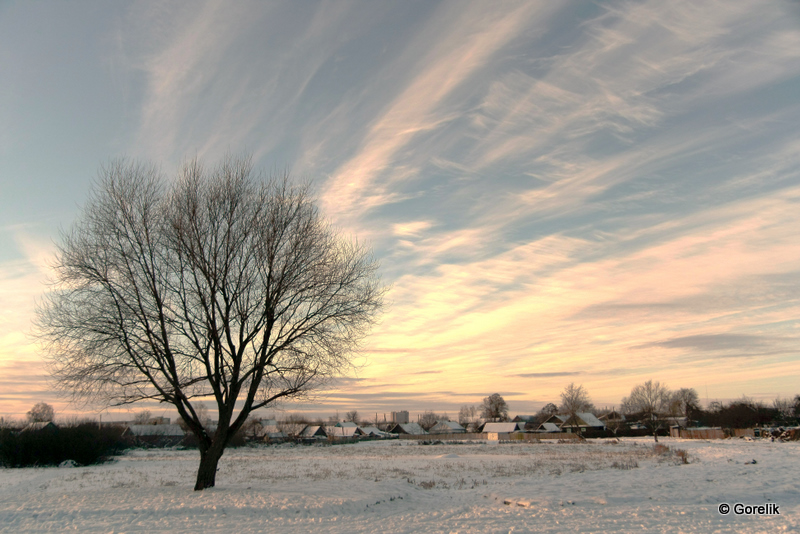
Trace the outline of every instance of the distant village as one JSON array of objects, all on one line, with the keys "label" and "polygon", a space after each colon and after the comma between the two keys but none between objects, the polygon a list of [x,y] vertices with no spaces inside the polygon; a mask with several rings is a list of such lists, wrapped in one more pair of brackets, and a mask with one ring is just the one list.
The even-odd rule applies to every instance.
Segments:
[{"label": "distant village", "polygon": [[[388,421],[379,423],[347,420],[323,422],[307,422],[296,416],[282,420],[274,419],[253,419],[247,424],[242,437],[245,442],[280,443],[287,442],[309,443],[326,442],[349,442],[370,439],[479,439],[495,440],[566,438],[574,438],[605,433],[608,427],[604,421],[589,413],[580,413],[571,418],[565,415],[554,414],[540,423],[535,415],[519,415],[508,421],[475,421],[463,425],[456,421],[441,419],[429,424],[411,421],[409,411],[392,412]],[[137,424],[120,422],[106,424],[125,425],[123,435],[140,444],[154,446],[180,445],[189,434],[182,425],[172,423],[168,418],[156,417]],[[211,422],[208,427],[212,432],[215,424]],[[646,429],[642,426],[639,434],[643,435]],[[630,425],[635,429],[640,427]]]},{"label": "distant village", "polygon": [[[480,406],[462,406],[456,421],[446,415],[427,411],[419,414],[414,422],[407,410],[394,411],[367,422],[355,409],[341,416],[337,413],[326,420],[311,420],[299,414],[288,414],[282,418],[250,418],[231,442],[232,446],[254,443],[345,443],[363,440],[387,439],[529,441],[548,439],[574,439],[635,436],[652,436],[656,441],[659,435],[686,438],[719,439],[730,437],[777,437],[781,439],[796,439],[800,404],[800,395],[791,400],[778,398],[770,406],[744,398],[727,404],[713,403],[705,409],[700,408],[695,390],[660,391],[661,399],[659,403],[633,402],[634,394],[623,400],[623,409],[595,409],[583,387],[570,384],[561,395],[562,405],[546,404],[537,414],[509,416],[509,408],[502,396],[496,393],[486,397]],[[167,417],[155,417],[147,410],[136,413],[132,421],[104,421],[97,426],[119,428],[123,439],[131,446],[191,446],[196,439],[181,421],[176,422]],[[52,406],[40,402],[29,412],[26,424],[0,419],[0,427],[22,432],[56,427]],[[204,426],[208,432],[215,432],[216,423],[204,412]],[[645,383],[648,389],[659,391],[652,383]]]},{"label": "distant village", "polygon": [[[628,420],[624,414],[612,410],[598,416],[590,412],[579,412],[571,416],[566,414],[552,414],[542,420],[541,415],[518,415],[507,421],[475,421],[463,425],[457,421],[440,419],[429,425],[410,420],[409,411],[392,412],[387,421],[381,423],[353,421],[306,422],[295,416],[284,420],[272,419],[253,419],[244,430],[242,438],[245,442],[274,444],[289,442],[307,444],[325,442],[347,443],[356,441],[382,439],[523,441],[554,439],[577,439],[601,437],[650,436],[654,433],[645,425],[635,420]],[[689,427],[684,417],[672,417],[656,434],[687,438],[714,439],[737,437],[787,436],[784,427],[779,425],[747,428]],[[141,445],[158,446],[180,445],[187,437],[187,433],[181,425],[171,423],[167,418],[154,418],[143,424],[128,424],[124,434]]]},{"label": "distant village", "polygon": [[[727,408],[729,420],[723,425],[711,426],[678,413],[651,415],[643,421],[642,414],[624,414],[614,409],[597,410],[601,412],[549,413],[558,409],[552,405],[534,415],[517,415],[512,418],[501,416],[489,421],[479,418],[454,421],[443,415],[438,416],[432,412],[421,413],[414,422],[406,410],[392,412],[382,421],[362,421],[355,410],[341,418],[334,416],[327,421],[309,421],[300,416],[291,414],[282,419],[273,418],[249,420],[236,440],[239,445],[247,443],[346,443],[364,440],[389,439],[446,440],[532,441],[550,439],[576,439],[607,437],[646,436],[670,435],[674,437],[708,439],[721,439],[729,437],[778,437],[786,439],[797,439],[797,418],[785,417],[765,407],[759,419],[758,408],[732,403]],[[191,444],[193,438],[183,425],[164,417],[150,417],[145,411],[135,422],[109,422],[104,424],[124,426],[123,436],[135,445],[159,447]],[[214,421],[207,421],[206,429],[214,431]],[[48,423],[31,423],[38,427]]]}]

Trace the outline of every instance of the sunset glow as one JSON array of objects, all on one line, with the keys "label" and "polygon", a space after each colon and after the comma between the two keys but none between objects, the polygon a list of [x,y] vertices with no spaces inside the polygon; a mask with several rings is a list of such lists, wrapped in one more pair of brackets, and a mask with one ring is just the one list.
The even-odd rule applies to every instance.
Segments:
[{"label": "sunset glow", "polygon": [[258,167],[312,182],[325,216],[343,233],[371,245],[389,289],[386,309],[356,358],[357,370],[309,403],[282,407],[323,416],[353,409],[371,417],[396,410],[449,412],[498,391],[516,414],[534,413],[571,382],[584,385],[596,406],[617,406],[636,384],[653,378],[673,388],[696,388],[703,402],[747,396],[768,401],[800,392],[800,5],[788,2],[650,2],[411,2],[379,3],[146,2],[86,5],[11,2],[0,4],[0,65],[5,89],[0,100],[0,415],[19,418],[38,401],[50,402],[59,414],[100,414],[105,407],[70,405],[52,389],[41,350],[30,332],[37,301],[44,293],[59,232],[75,222],[99,166],[115,156],[155,160],[170,177],[186,158],[197,156],[212,163],[227,152],[251,152]]}]

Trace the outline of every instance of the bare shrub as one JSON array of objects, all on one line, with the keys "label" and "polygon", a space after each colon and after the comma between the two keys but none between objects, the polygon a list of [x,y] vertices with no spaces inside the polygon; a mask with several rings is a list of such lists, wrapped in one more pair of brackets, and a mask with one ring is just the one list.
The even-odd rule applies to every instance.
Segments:
[{"label": "bare shrub", "polygon": [[615,469],[626,470],[634,469],[639,467],[638,462],[634,459],[625,459],[627,460],[615,461],[610,466]]},{"label": "bare shrub", "polygon": [[663,460],[673,460],[679,464],[689,464],[689,456],[687,451],[683,449],[673,449],[667,446],[659,444],[656,444],[653,448],[653,453]]}]

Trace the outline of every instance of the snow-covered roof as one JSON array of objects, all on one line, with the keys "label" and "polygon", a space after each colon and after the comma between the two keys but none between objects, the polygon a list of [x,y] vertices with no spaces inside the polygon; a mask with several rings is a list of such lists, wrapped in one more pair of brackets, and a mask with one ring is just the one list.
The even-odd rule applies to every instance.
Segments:
[{"label": "snow-covered roof", "polygon": [[403,433],[411,435],[422,435],[428,433],[417,423],[404,423],[395,425],[394,429],[396,432]]},{"label": "snow-covered roof", "polygon": [[576,415],[588,425],[586,426],[593,427],[605,427],[605,424],[598,419],[595,415],[589,412],[580,412]]},{"label": "snow-covered roof", "polygon": [[276,419],[264,419],[260,421],[261,429],[259,435],[263,437],[267,437],[271,439],[284,439],[288,437],[286,432],[285,432],[279,427]]},{"label": "snow-covered roof", "polygon": [[517,415],[512,421],[516,422],[520,422],[531,423],[536,422],[537,418],[535,415]]},{"label": "snow-covered roof", "polygon": [[559,425],[562,429],[573,427],[586,428],[605,428],[605,424],[594,416],[591,412],[577,412],[574,418],[565,415],[565,421]]},{"label": "snow-covered roof", "polygon": [[363,431],[359,427],[355,426],[344,426],[342,427],[336,426],[328,429],[328,435],[340,438],[348,438],[353,437],[357,435],[363,435]]},{"label": "snow-covered roof", "polygon": [[543,430],[550,432],[559,432],[562,430],[554,423],[546,422],[541,425],[540,424],[540,429]]},{"label": "snow-covered roof", "polygon": [[276,433],[281,432],[281,430],[276,423],[272,425],[262,425],[262,432],[266,434],[272,433]]},{"label": "snow-covered roof", "polygon": [[443,432],[456,433],[460,433],[465,432],[465,428],[457,422],[453,421],[438,421],[430,430],[431,433]]},{"label": "snow-covered roof", "polygon": [[518,430],[518,423],[512,422],[489,422],[484,425],[483,430],[484,433],[509,433],[514,432]]},{"label": "snow-covered roof", "polygon": [[366,435],[383,436],[385,436],[387,433],[381,430],[374,426],[369,426],[367,427],[361,427],[362,432]]},{"label": "snow-covered roof", "polygon": [[326,435],[324,428],[318,425],[307,425],[302,431],[299,435],[303,437],[327,436]]},{"label": "snow-covered roof", "polygon": [[348,422],[340,422],[336,423],[335,427],[354,428],[358,427],[358,426],[355,422],[351,422],[347,421]]},{"label": "snow-covered roof", "polygon": [[186,435],[184,431],[178,424],[171,424],[167,425],[129,425],[127,433],[140,437],[147,436],[163,436],[178,437]]},{"label": "snow-covered roof", "polygon": [[35,422],[29,423],[26,427],[22,429],[23,432],[30,431],[34,431],[41,430],[47,428],[52,428],[54,429],[58,427],[51,421],[46,421],[44,422]]},{"label": "snow-covered roof", "polygon": [[555,414],[553,414],[544,421],[545,422],[551,423],[555,424],[559,426],[563,423],[567,421],[568,417],[567,415]]}]

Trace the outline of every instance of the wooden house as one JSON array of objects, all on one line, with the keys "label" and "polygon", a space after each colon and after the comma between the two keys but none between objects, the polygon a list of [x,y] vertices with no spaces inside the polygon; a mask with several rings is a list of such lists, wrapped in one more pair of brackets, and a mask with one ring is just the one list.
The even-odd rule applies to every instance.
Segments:
[{"label": "wooden house", "polygon": [[398,423],[393,425],[389,429],[389,433],[396,434],[421,435],[429,434],[417,423]]},{"label": "wooden house", "polygon": [[428,432],[431,434],[462,433],[466,433],[466,429],[457,422],[453,421],[438,421],[434,426],[430,428]]}]

